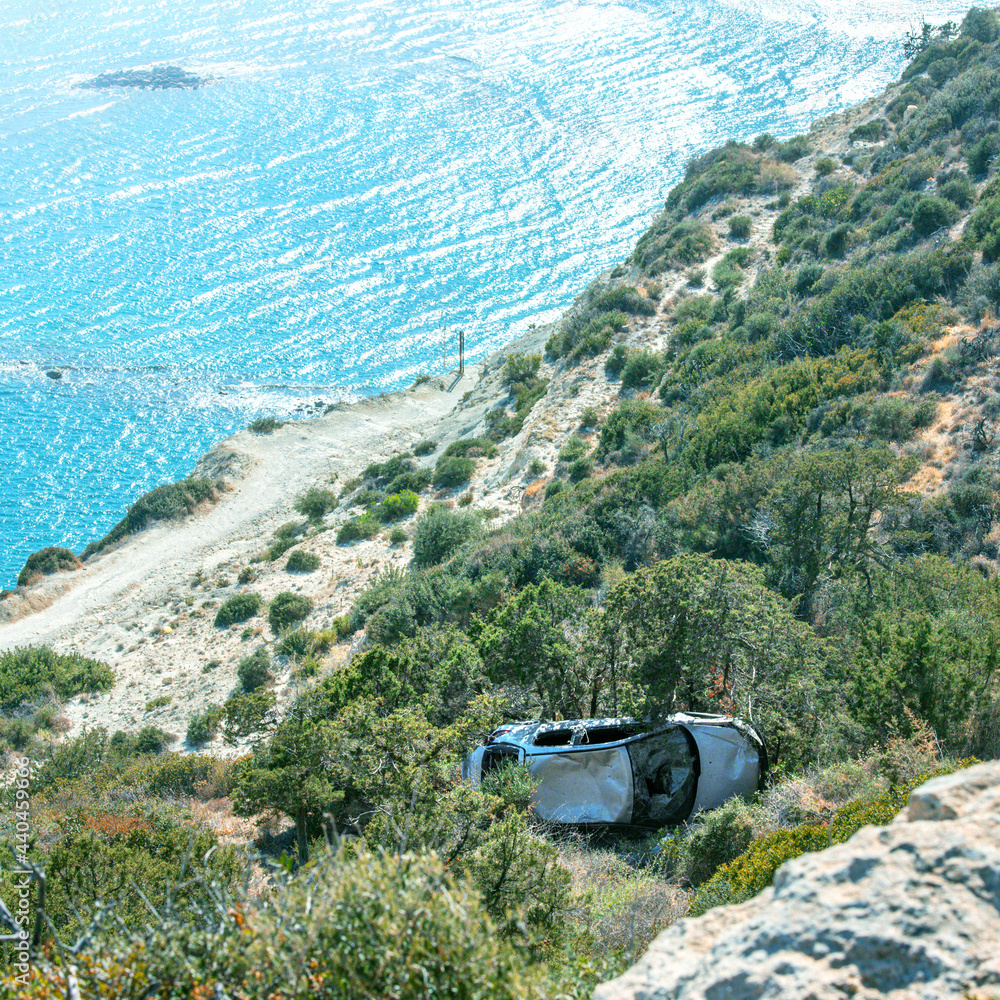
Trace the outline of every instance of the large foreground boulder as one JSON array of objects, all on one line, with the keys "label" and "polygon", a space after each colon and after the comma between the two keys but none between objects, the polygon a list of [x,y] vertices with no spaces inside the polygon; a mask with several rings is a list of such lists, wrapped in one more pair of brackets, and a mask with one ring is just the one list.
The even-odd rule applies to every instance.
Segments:
[{"label": "large foreground boulder", "polygon": [[716,908],[699,918],[684,919],[661,934],[632,970],[595,990],[595,1000],[828,1000],[889,998],[893,1000],[1000,997],[1000,762],[990,762],[927,782],[912,793],[907,808],[886,828],[865,827],[844,844],[789,861],[776,873],[774,886],[742,905]]}]

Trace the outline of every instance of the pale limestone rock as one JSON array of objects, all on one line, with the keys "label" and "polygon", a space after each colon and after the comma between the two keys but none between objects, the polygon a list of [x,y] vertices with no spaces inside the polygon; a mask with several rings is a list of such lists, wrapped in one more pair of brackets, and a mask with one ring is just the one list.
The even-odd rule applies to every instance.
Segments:
[{"label": "pale limestone rock", "polygon": [[886,828],[865,827],[846,843],[792,860],[778,869],[774,886],[743,905],[716,908],[700,918],[684,919],[661,934],[631,971],[595,990],[595,1000],[840,1000],[847,996],[859,1000],[932,1000],[1000,997],[1000,762],[990,762],[928,782],[914,791],[906,809]]}]

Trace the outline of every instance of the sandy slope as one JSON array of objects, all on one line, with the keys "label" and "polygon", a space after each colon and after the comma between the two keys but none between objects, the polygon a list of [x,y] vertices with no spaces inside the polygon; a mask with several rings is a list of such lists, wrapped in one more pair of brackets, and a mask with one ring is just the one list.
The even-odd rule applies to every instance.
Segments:
[{"label": "sandy slope", "polygon": [[[181,724],[193,705],[227,694],[233,679],[232,670],[219,670],[220,685],[200,669],[212,657],[226,661],[234,640],[238,648],[231,655],[245,655],[247,643],[211,626],[211,608],[199,616],[199,605],[236,593],[235,576],[265,545],[278,524],[302,518],[293,511],[293,500],[310,485],[326,485],[352,477],[369,462],[408,448],[424,437],[456,438],[454,407],[476,383],[476,374],[468,371],[463,378],[438,379],[402,393],[358,402],[314,420],[289,424],[267,436],[242,432],[218,445],[201,460],[195,472],[226,484],[219,502],[183,521],[156,525],[107,553],[93,558],[75,573],[56,575],[30,589],[31,606],[52,602],[32,614],[28,603],[16,597],[3,602],[7,617],[23,616],[0,624],[0,649],[40,644],[101,658],[114,665],[120,681],[114,692],[83,705],[70,706],[69,716],[118,727],[150,721]],[[144,705],[164,685],[180,684],[172,692],[176,711],[161,711],[156,719],[145,719]],[[324,590],[283,573],[284,579],[254,589],[303,590],[315,598]],[[219,586],[224,575],[231,585]]]}]

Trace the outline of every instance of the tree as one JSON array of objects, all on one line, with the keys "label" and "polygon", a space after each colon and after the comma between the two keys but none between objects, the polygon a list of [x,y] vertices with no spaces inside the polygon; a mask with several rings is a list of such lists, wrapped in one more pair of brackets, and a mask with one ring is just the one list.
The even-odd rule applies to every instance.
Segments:
[{"label": "tree", "polygon": [[800,611],[805,614],[818,585],[824,580],[858,572],[870,587],[872,566],[887,564],[891,555],[879,530],[887,515],[903,507],[908,497],[899,484],[916,468],[913,457],[897,458],[889,449],[851,447],[840,450],[828,450],[794,456],[761,505],[750,527],[753,537],[768,556],[775,581],[784,595],[805,597]]},{"label": "tree", "polygon": [[570,631],[573,620],[581,617],[586,601],[585,591],[546,579],[539,584],[529,584],[499,607],[492,610],[478,637],[479,649],[488,678],[498,684],[513,682],[533,690],[541,702],[544,714],[549,717],[578,716],[586,713],[588,702],[592,710],[596,708],[596,693],[577,669],[576,644]]},{"label": "tree", "polygon": [[762,568],[745,563],[686,553],[636,571],[611,590],[602,608],[591,614],[586,646],[586,658],[603,665],[609,689],[611,712],[656,716],[680,710],[731,712],[762,723],[769,736],[783,735],[792,758],[808,758],[808,740],[826,712],[816,667],[822,662],[822,651],[810,628],[796,619],[788,602],[767,588]]}]

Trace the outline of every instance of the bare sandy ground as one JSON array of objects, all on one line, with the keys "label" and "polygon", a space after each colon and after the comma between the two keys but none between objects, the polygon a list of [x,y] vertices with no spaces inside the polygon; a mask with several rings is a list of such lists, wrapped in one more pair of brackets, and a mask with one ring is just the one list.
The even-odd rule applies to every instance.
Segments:
[{"label": "bare sandy ground", "polygon": [[[539,328],[460,377],[455,372],[402,392],[345,406],[319,418],[287,424],[268,436],[242,432],[216,445],[192,471],[222,484],[219,501],[181,520],[157,524],[86,562],[80,570],[50,576],[0,603],[0,650],[42,644],[102,660],[114,668],[118,682],[109,693],[75,698],[64,708],[74,733],[98,724],[112,731],[154,724],[183,739],[190,715],[224,699],[235,689],[237,662],[274,638],[263,615],[225,629],[213,626],[217,606],[235,593],[250,589],[266,600],[285,590],[310,597],[315,606],[305,625],[320,630],[346,611],[373,576],[391,566],[404,571],[411,559],[410,543],[392,546],[387,530],[373,539],[337,546],[335,529],[359,510],[342,508],[325,517],[326,532],[311,535],[298,546],[320,557],[320,569],[308,574],[286,572],[286,558],[255,563],[281,524],[305,521],[294,509],[294,500],[312,485],[339,491],[368,464],[408,450],[424,438],[439,441],[438,451],[422,460],[429,467],[449,441],[483,432],[485,412],[507,396],[499,378],[505,356],[512,351],[540,352],[549,330]],[[470,486],[435,498],[453,502],[467,490],[490,523],[501,523],[541,495],[545,480],[528,469],[536,458],[551,472],[566,438],[579,429],[580,414],[585,406],[609,407],[616,392],[596,360],[567,371],[542,370],[553,382],[519,435],[503,443],[496,458],[480,461]],[[279,705],[294,693],[293,664],[277,660]],[[330,653],[330,666],[344,660],[347,642]],[[241,571],[253,572],[251,583],[238,585]],[[411,532],[413,517],[401,525]]]}]

